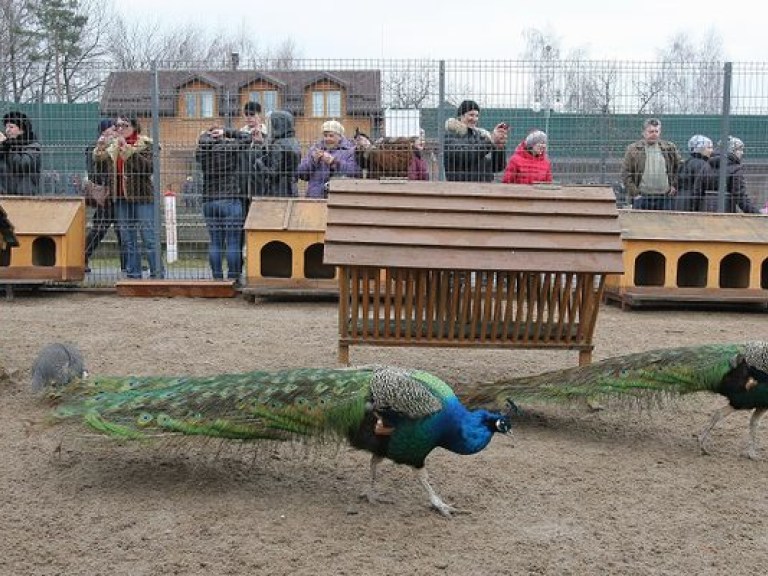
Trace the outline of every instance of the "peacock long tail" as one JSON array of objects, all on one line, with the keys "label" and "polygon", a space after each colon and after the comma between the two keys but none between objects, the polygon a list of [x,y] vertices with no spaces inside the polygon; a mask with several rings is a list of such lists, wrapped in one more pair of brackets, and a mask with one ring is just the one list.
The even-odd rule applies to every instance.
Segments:
[{"label": "peacock long tail", "polygon": [[609,358],[588,365],[517,378],[505,378],[492,383],[480,384],[467,389],[457,389],[457,393],[468,406],[501,406],[508,398],[518,403],[569,403],[627,397],[642,400],[667,395],[675,395],[706,391],[728,395],[722,387],[726,385],[726,377],[742,361],[752,369],[768,374],[768,342],[751,342],[743,344],[717,344],[661,349]]},{"label": "peacock long tail", "polygon": [[284,440],[307,436],[317,437],[332,436],[341,439],[363,420],[373,368],[353,369],[298,369],[278,371],[260,371],[199,377],[94,377],[76,380],[49,393],[56,404],[51,414],[54,421],[81,420],[97,431],[117,438],[138,439],[170,434],[197,435],[244,440],[267,439]]}]

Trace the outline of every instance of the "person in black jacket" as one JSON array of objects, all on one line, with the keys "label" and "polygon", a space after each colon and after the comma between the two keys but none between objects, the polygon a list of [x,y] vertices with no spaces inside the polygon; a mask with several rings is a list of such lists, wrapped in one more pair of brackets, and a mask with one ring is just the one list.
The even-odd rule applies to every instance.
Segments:
[{"label": "person in black jacket", "polygon": [[3,115],[3,129],[0,133],[0,193],[12,195],[35,195],[39,193],[39,189],[41,169],[41,147],[35,136],[30,119],[23,112],[13,111]]},{"label": "person in black jacket", "polygon": [[301,159],[301,151],[300,144],[295,135],[294,120],[292,114],[286,111],[272,111],[267,118],[267,141],[259,155],[255,159],[255,173],[262,175],[260,179],[263,183],[263,189],[256,195],[279,197],[298,197],[298,180],[297,169]]},{"label": "person in black jacket", "polygon": [[744,144],[742,140],[730,135],[725,145],[718,143],[718,152],[711,157],[709,161],[715,173],[717,179],[723,155],[725,151],[727,178],[726,212],[737,213],[737,208],[746,213],[758,214],[759,210],[751,201],[747,193],[746,179],[743,172],[742,161],[744,150]]},{"label": "person in black jacket", "polygon": [[709,161],[713,151],[713,143],[711,139],[703,135],[698,134],[691,137],[688,142],[688,147],[690,155],[681,166],[678,175],[677,209],[684,211],[702,211],[706,208],[704,195],[707,190],[717,190],[717,177]]},{"label": "person in black jacket", "polygon": [[448,119],[445,125],[444,158],[443,159],[446,181],[490,182],[494,181],[494,174],[504,170],[506,163],[505,149],[509,127],[501,122],[490,132],[478,126],[480,106],[472,100],[464,100],[457,109],[457,117]]},{"label": "person in black jacket", "polygon": [[247,192],[243,190],[241,174],[241,158],[249,143],[250,137],[240,130],[226,129],[220,126],[213,126],[199,136],[196,157],[203,175],[202,208],[210,238],[209,249],[209,261],[214,279],[224,279],[223,260],[227,262],[227,278],[239,283],[242,270],[242,256],[244,213],[244,198]]}]

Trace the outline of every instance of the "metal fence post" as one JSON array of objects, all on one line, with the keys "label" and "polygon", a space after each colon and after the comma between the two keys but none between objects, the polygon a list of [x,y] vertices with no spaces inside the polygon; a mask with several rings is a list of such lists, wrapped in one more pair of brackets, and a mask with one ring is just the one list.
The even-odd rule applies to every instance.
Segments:
[{"label": "metal fence post", "polygon": [[718,201],[717,210],[720,214],[726,212],[726,199],[728,192],[727,188],[728,150],[728,146],[730,115],[730,108],[732,77],[732,62],[726,62],[724,66],[724,76],[720,144],[720,158],[718,188]]},{"label": "metal fence post", "polygon": [[153,170],[152,180],[154,192],[154,206],[155,258],[162,268],[164,268],[162,259],[161,222],[160,212],[163,206],[163,196],[161,186],[160,136],[159,107],[159,75],[157,65],[157,61],[153,60],[151,65],[152,77],[152,91],[151,104],[152,126]]},{"label": "metal fence post", "polygon": [[444,156],[444,146],[445,132],[444,127],[445,123],[444,112],[444,105],[446,89],[445,86],[445,61],[440,59],[439,64],[438,107],[437,110],[437,133],[438,151],[437,155],[438,163],[438,177],[439,181],[445,181]]}]

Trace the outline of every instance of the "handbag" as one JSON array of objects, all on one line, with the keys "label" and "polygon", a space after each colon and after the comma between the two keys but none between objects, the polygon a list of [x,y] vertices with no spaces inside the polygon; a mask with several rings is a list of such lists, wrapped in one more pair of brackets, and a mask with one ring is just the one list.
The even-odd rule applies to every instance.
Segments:
[{"label": "handbag", "polygon": [[104,207],[110,195],[110,191],[108,187],[103,185],[97,184],[88,179],[84,184],[83,191],[86,205],[96,207]]}]

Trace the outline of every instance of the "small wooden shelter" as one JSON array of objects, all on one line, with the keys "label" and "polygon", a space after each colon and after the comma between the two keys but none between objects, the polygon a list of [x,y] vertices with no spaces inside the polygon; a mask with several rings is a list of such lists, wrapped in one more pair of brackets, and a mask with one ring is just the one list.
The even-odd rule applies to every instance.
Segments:
[{"label": "small wooden shelter", "polygon": [[0,201],[14,227],[18,245],[10,254],[10,258],[0,266],[0,284],[7,284],[80,281],[84,278],[85,258],[85,206],[82,198],[72,197],[40,197],[2,196]]},{"label": "small wooden shelter", "polygon": [[708,304],[768,304],[768,217],[761,215],[621,210],[619,215],[626,273],[621,277],[610,277],[606,284],[605,299],[620,302],[624,308],[636,306],[703,303]]},{"label": "small wooden shelter", "polygon": [[325,235],[327,212],[326,201],[306,198],[257,198],[252,201],[245,224],[246,260],[246,284],[243,288],[243,294],[250,297],[286,294],[300,294],[337,293],[338,287],[335,267],[323,265],[323,244]]},{"label": "small wooden shelter", "polygon": [[591,362],[592,339],[606,274],[623,272],[618,217],[613,189],[606,187],[562,187],[435,182],[332,180],[325,243],[325,263],[339,266],[339,361],[349,363],[349,345],[521,348],[547,348],[579,350],[579,364]]}]

